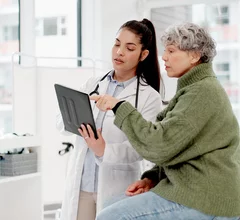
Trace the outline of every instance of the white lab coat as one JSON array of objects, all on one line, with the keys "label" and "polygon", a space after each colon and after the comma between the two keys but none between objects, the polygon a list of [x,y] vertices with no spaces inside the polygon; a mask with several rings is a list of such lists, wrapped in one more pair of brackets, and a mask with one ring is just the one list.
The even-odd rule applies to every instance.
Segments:
[{"label": "white lab coat", "polygon": [[[114,113],[111,111],[107,111],[103,124],[102,131],[102,135],[105,140],[106,144],[105,150],[102,162],[99,165],[98,195],[97,202],[97,210],[100,211],[107,200],[124,192],[129,185],[140,178],[142,170],[142,159],[130,144],[125,134],[118,128],[114,124]],[[83,138],[77,135],[74,150],[70,153],[65,188],[65,193],[62,206],[61,220],[77,220],[77,215],[80,187],[84,159],[88,148]],[[155,121],[157,113],[159,113],[162,107],[161,96],[152,87],[140,84],[146,84],[140,80],[138,103],[138,111],[142,113],[143,117],[148,120]],[[105,79],[99,82],[100,78],[92,78],[79,90],[89,93],[93,91],[98,83],[99,85],[99,94],[105,94],[108,86],[109,81]],[[134,107],[135,103],[137,80],[135,80],[122,91],[116,98],[130,102]],[[64,128],[61,116],[60,114],[57,119],[57,128],[64,133]],[[96,120],[99,110],[92,100],[93,115]]]}]

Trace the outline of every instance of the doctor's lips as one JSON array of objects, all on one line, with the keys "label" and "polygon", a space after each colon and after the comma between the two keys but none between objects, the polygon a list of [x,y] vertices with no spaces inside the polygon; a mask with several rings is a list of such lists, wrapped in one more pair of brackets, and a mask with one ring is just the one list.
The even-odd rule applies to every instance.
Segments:
[{"label": "doctor's lips", "polygon": [[124,63],[121,59],[117,58],[115,58],[114,61],[118,63]]}]

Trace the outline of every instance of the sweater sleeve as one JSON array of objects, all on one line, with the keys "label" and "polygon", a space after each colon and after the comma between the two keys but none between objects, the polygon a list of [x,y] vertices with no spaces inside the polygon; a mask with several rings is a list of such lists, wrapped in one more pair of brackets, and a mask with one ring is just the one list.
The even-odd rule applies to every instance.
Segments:
[{"label": "sweater sleeve", "polygon": [[142,174],[141,179],[147,178],[150,179],[156,184],[166,177],[165,173],[162,167],[160,167],[157,165],[156,165],[151,169],[146,171]]},{"label": "sweater sleeve", "polygon": [[[104,154],[103,158],[103,162],[108,163],[124,163],[124,164],[135,161],[140,160],[142,160],[142,156],[138,154],[129,141],[124,134],[124,139],[118,142],[110,143],[111,142],[106,143],[105,151]],[[142,101],[142,106],[140,111],[143,118],[149,121],[150,121],[154,122],[156,118],[157,113],[162,109],[162,103],[160,95],[154,91],[150,93],[148,92],[144,102]],[[112,124],[112,126],[114,126],[115,127],[116,126]],[[122,133],[121,131],[119,134]],[[109,135],[109,133],[106,134]]]},{"label": "sweater sleeve", "polygon": [[192,150],[186,154],[183,152],[188,150],[196,136],[209,119],[214,112],[214,110],[211,106],[211,101],[205,98],[206,96],[204,90],[192,89],[191,91],[179,96],[169,104],[168,111],[163,119],[154,123],[145,120],[141,115],[130,103],[126,102],[120,105],[116,112],[115,124],[126,134],[129,140],[138,153],[144,158],[160,166],[174,165],[185,161],[194,157],[199,156],[200,152]]}]

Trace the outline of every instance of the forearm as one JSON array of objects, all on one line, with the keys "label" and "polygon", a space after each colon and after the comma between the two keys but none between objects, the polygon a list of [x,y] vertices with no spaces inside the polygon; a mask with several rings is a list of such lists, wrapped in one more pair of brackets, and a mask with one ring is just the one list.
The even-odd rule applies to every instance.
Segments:
[{"label": "forearm", "polygon": [[[135,161],[140,159],[141,158],[142,160],[142,156],[139,156],[139,155],[129,141],[130,140],[125,141],[121,143],[111,144],[110,145],[107,152],[105,151],[105,156],[106,161],[113,160],[110,158],[114,157],[114,152],[117,152],[117,148],[121,148],[120,154],[118,154],[117,159],[119,161],[126,161],[126,155],[130,155],[127,161]],[[139,107],[141,116],[145,119],[152,122],[155,122],[156,118],[157,113],[158,114],[162,107],[162,102],[160,96],[159,96],[155,94],[150,94],[149,97],[145,98],[144,100]],[[115,114],[117,110],[125,101],[119,101],[115,106],[112,110],[113,110],[114,114]],[[109,154],[113,152],[113,155]]]},{"label": "forearm", "polygon": [[146,121],[139,112],[128,103],[127,102],[120,105],[116,112],[116,117],[114,122],[116,126],[120,128],[127,136],[131,144],[142,157],[154,163],[162,166],[167,165],[171,165],[179,162],[177,156],[180,152],[185,150],[189,143],[195,135],[195,131],[193,127],[189,124],[187,120],[183,115],[179,114],[173,115],[169,118],[164,119],[164,121],[159,121],[154,124],[150,121]]}]

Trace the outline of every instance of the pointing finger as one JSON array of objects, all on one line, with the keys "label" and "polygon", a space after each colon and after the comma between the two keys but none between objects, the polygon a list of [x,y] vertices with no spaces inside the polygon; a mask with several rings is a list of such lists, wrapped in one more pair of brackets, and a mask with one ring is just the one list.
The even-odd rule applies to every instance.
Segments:
[{"label": "pointing finger", "polygon": [[89,97],[89,99],[97,102],[101,97],[100,95],[93,95]]}]

